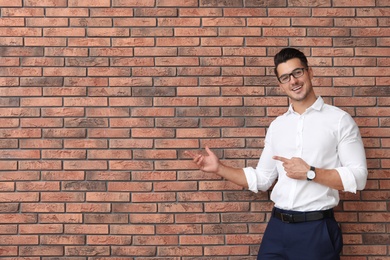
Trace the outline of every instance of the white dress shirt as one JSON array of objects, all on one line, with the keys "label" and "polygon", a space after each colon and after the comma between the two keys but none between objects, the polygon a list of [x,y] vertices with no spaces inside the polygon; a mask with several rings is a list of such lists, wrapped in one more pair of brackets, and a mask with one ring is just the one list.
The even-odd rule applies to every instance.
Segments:
[{"label": "white dress shirt", "polygon": [[266,134],[264,148],[256,168],[251,167],[243,168],[250,190],[255,192],[268,190],[277,178],[278,179],[271,193],[271,199],[277,208],[299,211],[312,211],[332,208],[339,203],[339,191],[313,181],[297,180],[287,177],[281,162],[274,160],[271,156],[280,156],[288,158],[299,157],[313,167],[327,169],[336,169],[341,177],[344,191],[356,193],[357,190],[362,190],[365,186],[368,174],[364,148],[358,127],[350,115],[337,107],[325,104],[322,98],[318,97],[315,103],[302,114],[295,113],[291,105],[286,113],[276,118],[271,124]]}]

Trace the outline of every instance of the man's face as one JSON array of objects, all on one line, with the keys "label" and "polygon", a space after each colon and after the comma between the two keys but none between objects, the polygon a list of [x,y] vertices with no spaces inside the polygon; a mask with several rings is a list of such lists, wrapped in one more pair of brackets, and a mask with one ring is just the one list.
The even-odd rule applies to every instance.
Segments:
[{"label": "man's face", "polygon": [[[289,76],[289,81],[285,83],[278,83],[283,92],[288,96],[294,101],[303,101],[307,98],[309,94],[314,94],[311,81],[312,77],[312,72],[311,68],[306,69],[298,58],[294,58],[287,61],[278,65],[277,70],[278,74],[278,78],[281,79],[288,80]],[[293,76],[288,74],[293,73]],[[295,79],[294,75],[297,77]]]}]

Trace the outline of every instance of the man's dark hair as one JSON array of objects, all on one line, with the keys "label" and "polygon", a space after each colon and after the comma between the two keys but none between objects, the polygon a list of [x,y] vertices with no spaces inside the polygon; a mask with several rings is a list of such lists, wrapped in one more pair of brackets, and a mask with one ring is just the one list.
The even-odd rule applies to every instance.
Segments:
[{"label": "man's dark hair", "polygon": [[300,60],[302,64],[305,68],[308,68],[308,61],[304,53],[294,48],[284,48],[274,56],[274,62],[275,66],[274,71],[276,76],[278,76],[277,69],[278,65],[281,63],[283,63],[291,59],[296,58],[300,59]]}]

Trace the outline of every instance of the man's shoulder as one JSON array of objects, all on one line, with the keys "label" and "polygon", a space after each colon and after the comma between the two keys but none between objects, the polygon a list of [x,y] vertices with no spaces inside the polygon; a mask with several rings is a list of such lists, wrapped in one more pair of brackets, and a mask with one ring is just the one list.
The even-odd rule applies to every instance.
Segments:
[{"label": "man's shoulder", "polygon": [[290,113],[289,111],[286,112],[278,116],[273,120],[271,121],[270,126],[279,124],[280,123],[284,123],[286,119]]},{"label": "man's shoulder", "polygon": [[327,113],[331,113],[336,116],[351,116],[348,112],[336,106],[324,103],[324,104],[321,111]]}]

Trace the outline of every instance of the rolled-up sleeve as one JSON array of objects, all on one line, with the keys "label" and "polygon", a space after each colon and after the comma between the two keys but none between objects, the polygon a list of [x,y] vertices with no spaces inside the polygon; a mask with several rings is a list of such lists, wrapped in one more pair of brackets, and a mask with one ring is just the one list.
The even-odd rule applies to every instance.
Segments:
[{"label": "rolled-up sleeve", "polygon": [[350,115],[347,114],[341,118],[339,128],[339,135],[340,141],[338,147],[338,153],[341,163],[341,167],[336,168],[341,178],[344,189],[344,191],[349,192],[356,193],[357,190],[363,190],[366,184],[368,172],[367,167],[366,157],[364,147],[360,133],[358,128],[355,122]]},{"label": "rolled-up sleeve", "polygon": [[272,156],[273,156],[272,147],[269,141],[271,139],[272,125],[271,125],[265,139],[264,149],[263,150],[257,165],[256,168],[251,167],[247,167],[243,169],[247,180],[249,190],[256,193],[260,190],[261,191],[265,191],[269,189],[272,185],[276,179],[278,175],[276,168],[276,163]]}]

